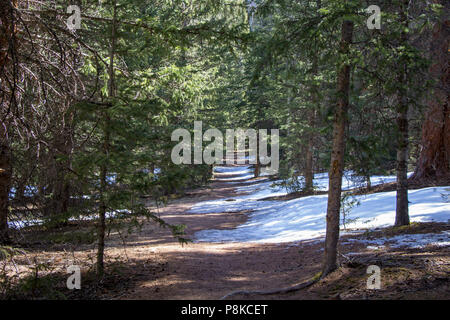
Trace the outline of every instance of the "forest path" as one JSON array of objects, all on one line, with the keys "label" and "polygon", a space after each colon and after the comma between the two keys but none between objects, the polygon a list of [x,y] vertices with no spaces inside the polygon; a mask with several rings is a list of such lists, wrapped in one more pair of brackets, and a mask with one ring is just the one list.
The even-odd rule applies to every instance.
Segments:
[{"label": "forest path", "polygon": [[[234,290],[263,290],[287,286],[302,282],[320,270],[321,252],[321,243],[316,243],[305,246],[300,251],[298,246],[290,244],[224,243],[195,242],[182,246],[173,238],[168,230],[162,229],[152,224],[147,224],[141,232],[127,238],[127,257],[135,267],[134,287],[119,298],[128,299],[218,299]],[[256,183],[259,179],[252,179],[248,174],[224,172],[215,174],[215,178],[209,186],[188,192],[187,196],[173,201],[165,207],[157,210],[161,218],[171,224],[185,224],[187,237],[193,240],[196,232],[207,229],[223,229],[234,228],[248,220],[244,212],[197,214],[188,213],[189,209],[198,202],[209,200],[228,198],[240,195],[235,187]],[[120,250],[120,242],[111,242],[112,250]],[[232,169],[239,170],[248,166],[234,165]]]},{"label": "forest path", "polygon": [[[308,280],[320,271],[323,254],[323,241],[312,241],[277,243],[231,242],[194,242],[181,246],[168,230],[159,227],[152,223],[147,223],[141,232],[132,234],[126,241],[127,269],[124,274],[128,280],[123,289],[115,294],[109,291],[105,297],[116,299],[168,299],[181,300],[218,299],[234,291],[265,291],[293,286]],[[341,243],[338,249],[343,258],[357,262],[345,266],[308,289],[286,294],[233,296],[238,299],[333,299],[337,293],[352,299],[364,299],[368,297],[393,299],[427,297],[432,299],[448,295],[448,285],[441,281],[448,265],[448,247],[439,247],[405,250],[393,248],[374,249],[361,242]],[[224,166],[208,186],[190,191],[185,197],[173,200],[170,204],[157,210],[161,218],[171,224],[185,224],[187,237],[195,241],[195,232],[212,229],[233,229],[247,221],[247,212],[221,212],[196,214],[189,211],[194,205],[208,200],[229,199],[243,195],[237,187],[255,184],[266,178],[253,179],[244,166]],[[366,267],[372,264],[393,266],[395,271],[387,275],[391,284],[388,290],[366,290]],[[113,236],[108,243],[108,253],[110,261],[115,256],[123,260],[124,250],[119,238]],[[438,232],[449,229],[447,225],[430,223],[413,227],[409,232],[424,233]],[[405,267],[413,280],[405,289]],[[432,272],[434,283],[422,280]],[[430,258],[435,265],[444,266],[428,268]],[[378,238],[384,235],[381,231]],[[340,238],[353,237],[349,235]]]}]

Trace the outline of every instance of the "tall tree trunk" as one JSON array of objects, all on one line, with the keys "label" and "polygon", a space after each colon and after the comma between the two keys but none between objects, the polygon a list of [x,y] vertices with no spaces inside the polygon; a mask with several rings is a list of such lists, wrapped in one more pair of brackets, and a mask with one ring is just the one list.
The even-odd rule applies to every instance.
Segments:
[{"label": "tall tree trunk", "polygon": [[371,182],[370,175],[367,175],[365,178],[366,182],[366,186],[367,190],[369,190],[370,191],[372,187]]},{"label": "tall tree trunk", "polygon": [[[349,99],[350,77],[351,65],[345,64],[339,70],[337,82],[337,103],[334,116],[333,141],[329,174],[329,186],[326,221],[327,221],[326,235],[324,256],[322,272],[322,278],[337,268],[337,248],[339,237],[340,215],[342,180],[344,165],[345,139],[346,141],[345,133],[348,111]],[[352,21],[343,21],[341,32],[340,53],[343,55],[348,55],[350,47],[352,41],[354,25]]]},{"label": "tall tree trunk", "polygon": [[[408,196],[408,182],[407,175],[408,153],[408,108],[407,85],[407,57],[402,55],[401,60],[404,62],[400,64],[398,74],[398,83],[399,87],[398,91],[397,114],[397,127],[398,131],[397,146],[397,185],[396,208],[396,214],[395,225],[398,226],[409,225]],[[403,0],[399,8],[399,14],[403,28],[400,41],[402,46],[407,46],[408,37],[406,31],[404,31],[408,26],[407,7],[408,9],[408,0]]]},{"label": "tall tree trunk", "polygon": [[308,141],[306,153],[306,157],[305,174],[304,172],[305,180],[305,191],[310,192],[312,192],[313,188],[313,178],[314,174],[313,169],[313,138],[311,132],[308,137]]},{"label": "tall tree trunk", "polygon": [[14,10],[17,6],[17,0],[10,1],[2,1],[0,8],[0,77],[3,77],[0,80],[0,107],[1,112],[0,117],[2,121],[0,124],[0,243],[9,243],[8,229],[9,195],[11,184],[12,169],[11,168],[11,154],[8,127],[7,119],[12,107],[10,96],[15,93],[10,91],[11,87],[7,88],[8,84],[11,86],[11,82],[15,83],[16,79],[6,79],[8,76],[6,71],[12,60],[11,55],[15,53],[17,44],[14,37],[15,31],[15,19]]},{"label": "tall tree trunk", "polygon": [[10,158],[11,154],[6,135],[3,135],[0,140],[0,243],[9,243],[8,229],[8,225],[7,221],[9,209],[9,194],[11,183],[11,165]]},{"label": "tall tree trunk", "polygon": [[[70,193],[70,184],[67,177],[68,170],[71,166],[71,161],[73,149],[72,138],[73,133],[72,126],[73,117],[71,114],[64,122],[60,135],[57,137],[55,142],[56,154],[55,164],[56,180],[53,185],[53,197],[52,201],[53,203],[51,215],[58,219],[58,225],[66,222],[68,217],[66,215],[69,209]],[[60,219],[64,216],[64,220]]]},{"label": "tall tree trunk", "polygon": [[[308,192],[312,192],[313,188],[314,170],[314,161],[313,157],[314,153],[314,143],[315,133],[314,133],[316,118],[316,108],[318,108],[319,102],[319,94],[317,86],[315,83],[315,78],[318,73],[318,65],[317,56],[314,56],[313,59],[312,74],[314,78],[313,80],[314,82],[311,88],[312,93],[311,97],[313,104],[313,109],[308,111],[308,121],[310,128],[310,132],[308,132],[307,141],[306,159],[305,172],[304,174],[305,178],[305,190]],[[319,10],[321,5],[319,0],[317,3]]]},{"label": "tall tree trunk", "polygon": [[432,78],[436,81],[431,99],[428,103],[429,108],[423,125],[422,132],[421,152],[418,161],[416,169],[410,180],[414,182],[438,182],[444,184],[450,184],[450,108],[449,104],[450,82],[450,70],[449,66],[450,56],[448,48],[450,43],[450,23],[448,13],[450,10],[450,2],[442,0],[436,1],[445,7],[440,21],[434,27],[430,50],[432,62],[429,72]]},{"label": "tall tree trunk", "polygon": [[[259,139],[259,134],[257,134],[257,140],[256,157],[256,161],[254,169],[254,176],[255,178],[259,177],[260,173],[260,167],[259,150],[260,146]],[[250,153],[249,154],[250,156]]]},{"label": "tall tree trunk", "polygon": [[[108,161],[104,161],[101,167],[100,180],[101,178],[100,195],[100,204],[98,228],[97,273],[98,278],[102,278],[104,274],[104,254],[105,242],[106,220],[107,203],[106,197],[108,166]],[[117,2],[113,1],[113,13],[110,50],[109,78],[108,87],[109,99],[112,101],[115,95],[114,56],[115,58],[116,34],[117,6]],[[109,157],[110,141],[110,118],[107,110],[103,113],[104,121],[103,153],[105,160]]]},{"label": "tall tree trunk", "polygon": [[[100,191],[100,199],[99,218],[98,225],[97,254],[97,274],[99,278],[102,278],[104,274],[104,252],[105,244],[106,222],[106,218],[107,204],[106,200],[107,178],[107,164],[103,163],[101,167],[100,178],[101,182]],[[110,138],[109,131],[109,117],[105,114],[104,134],[103,151],[104,157],[108,158]]]},{"label": "tall tree trunk", "polygon": [[[315,136],[314,132],[316,119],[316,111],[316,109],[309,110],[308,122],[312,130],[308,134],[307,140],[306,161],[305,170],[304,174],[305,180],[305,190],[308,192],[312,192],[313,188],[314,170],[314,149],[314,140]],[[313,82],[311,89],[312,92],[311,97],[313,104],[313,108],[318,108],[319,104],[319,95],[318,88],[315,82],[316,81],[315,77],[317,76],[318,72],[318,62],[317,55],[312,56],[312,76],[314,77]],[[317,10],[321,9],[321,0],[316,0]]]}]

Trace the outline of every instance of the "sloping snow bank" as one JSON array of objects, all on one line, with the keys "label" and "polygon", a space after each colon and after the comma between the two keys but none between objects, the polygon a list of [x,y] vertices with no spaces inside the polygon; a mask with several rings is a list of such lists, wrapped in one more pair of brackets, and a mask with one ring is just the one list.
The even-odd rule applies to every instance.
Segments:
[{"label": "sloping snow bank", "polygon": [[[312,196],[285,201],[256,201],[255,199],[265,194],[264,188],[256,190],[253,194],[237,197],[235,201],[210,201],[198,204],[190,210],[195,213],[224,212],[247,210],[254,210],[249,216],[249,220],[244,224],[232,230],[203,230],[195,234],[196,241],[221,242],[227,241],[234,242],[247,242],[276,243],[291,242],[323,237],[325,233],[326,219],[327,195]],[[348,218],[354,220],[347,224],[347,228],[354,229],[384,227],[394,225],[395,215],[396,191],[354,197],[361,202],[359,206],[353,208],[350,212]],[[450,218],[450,205],[443,195],[448,194],[448,187],[432,188],[434,187],[409,191],[410,211],[411,222],[447,222]]]},{"label": "sloping snow bank", "polygon": [[[286,201],[260,201],[264,198],[289,194],[285,187],[273,185],[282,181],[272,181],[262,180],[248,185],[237,187],[236,192],[245,194],[236,197],[197,203],[187,212],[197,214],[250,211],[248,222],[232,230],[204,230],[196,233],[196,241],[221,242],[229,241],[234,242],[255,242],[276,243],[306,240],[323,237],[325,233],[326,223],[325,219],[327,203],[327,195],[312,196]],[[348,213],[346,227],[350,229],[374,228],[393,225],[395,217],[395,203],[396,191],[354,197],[360,202],[360,206],[355,207]],[[441,194],[449,194],[445,188],[428,188],[410,191],[410,216],[412,221],[447,221],[450,217],[450,205]],[[240,176],[222,180],[230,183],[234,180],[251,176],[251,166],[231,167],[215,167],[215,172],[225,173]],[[351,172],[346,172],[343,178],[343,190],[365,185],[352,176]],[[328,173],[315,174],[314,183],[316,188],[323,191],[328,190]],[[373,185],[396,181],[395,176],[375,176],[370,178]]]},{"label": "sloping snow bank", "polygon": [[[279,201],[257,201],[268,197],[283,196],[288,194],[288,190],[284,187],[275,185],[281,183],[281,180],[271,181],[265,179],[257,182],[236,188],[236,192],[246,194],[236,197],[200,202],[193,206],[188,212],[199,214],[225,212],[235,212],[247,210],[261,210],[269,208],[273,205],[279,205]],[[240,176],[226,179],[216,179],[221,181],[225,181],[231,184],[236,180],[246,179],[252,169],[249,166],[245,167],[215,167],[215,172],[235,174]],[[320,173],[315,175],[314,182],[317,189],[323,191],[328,191],[328,173]],[[372,185],[375,185],[395,181],[395,176],[375,176],[370,178]],[[343,179],[343,189],[346,190],[360,186],[358,182],[350,179],[351,174],[347,172]]]}]

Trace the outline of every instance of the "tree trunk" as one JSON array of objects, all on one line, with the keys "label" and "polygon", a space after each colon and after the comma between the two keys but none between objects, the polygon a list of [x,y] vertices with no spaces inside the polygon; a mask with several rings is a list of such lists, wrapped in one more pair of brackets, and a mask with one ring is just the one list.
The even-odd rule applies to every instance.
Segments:
[{"label": "tree trunk", "polygon": [[8,225],[7,221],[9,209],[9,194],[11,182],[11,173],[10,150],[7,139],[4,136],[0,143],[0,244],[4,244],[9,242],[8,229]]},{"label": "tree trunk", "polygon": [[[397,146],[397,167],[396,169],[397,175],[396,215],[395,224],[397,226],[409,225],[408,196],[408,182],[407,175],[408,153],[408,108],[407,85],[407,57],[402,56],[403,63],[400,63],[398,75],[398,83],[399,87],[398,92],[397,117],[397,127],[398,131]],[[399,12],[401,23],[404,28],[407,28],[408,24],[407,12],[408,0],[403,0],[403,1],[399,8]],[[407,46],[408,37],[406,32],[402,31],[400,40],[402,45]]]},{"label": "tree trunk", "polygon": [[[105,242],[106,220],[107,203],[106,197],[108,165],[108,161],[104,161],[101,166],[100,181],[101,179],[100,194],[100,204],[98,228],[97,263],[97,277],[102,278],[104,274],[104,254]],[[116,38],[117,1],[113,1],[113,13],[111,37],[109,73],[109,78],[108,87],[109,99],[113,99],[115,95],[114,62]],[[110,139],[110,118],[107,110],[103,113],[104,119],[103,153],[105,160],[109,157]]]},{"label": "tree trunk", "polygon": [[[351,65],[345,64],[339,70],[337,82],[337,96],[338,98],[334,116],[333,141],[329,174],[329,186],[327,210],[327,215],[326,219],[327,223],[326,234],[324,258],[322,272],[322,278],[337,268],[337,246],[339,238],[340,213],[341,199],[342,180],[344,165],[345,137],[349,100],[350,77]],[[343,21],[341,32],[340,53],[344,55],[348,55],[353,34],[354,24],[350,21]]]},{"label": "tree trunk", "polygon": [[10,80],[4,79],[8,77],[5,73],[11,60],[11,52],[15,53],[16,47],[16,42],[14,36],[15,32],[14,15],[14,10],[17,6],[17,0],[11,1],[3,1],[0,7],[0,75],[2,78],[0,81],[0,103],[1,117],[2,121],[0,125],[0,215],[0,244],[9,242],[8,228],[9,196],[11,184],[12,171],[11,166],[11,156],[10,143],[8,133],[7,115],[11,112],[10,97],[7,96],[12,93],[3,86],[11,85]]},{"label": "tree trunk", "polygon": [[313,169],[313,139],[312,134],[309,134],[307,147],[306,156],[306,163],[304,177],[305,175],[305,191],[308,192],[312,192],[313,188],[313,174],[314,176]]},{"label": "tree trunk", "polygon": [[370,175],[368,175],[365,177],[366,181],[366,187],[368,191],[370,191],[372,187],[371,182]]},{"label": "tree trunk", "polygon": [[[306,161],[304,177],[305,177],[305,191],[309,192],[313,192],[314,166],[314,157],[313,159],[314,151],[314,139],[315,135],[314,133],[316,118],[316,111],[316,109],[309,110],[309,114],[308,121],[311,128],[310,132],[308,134],[308,138],[306,156]],[[312,56],[312,68],[313,84],[311,88],[312,93],[311,96],[313,104],[313,108],[319,108],[319,95],[318,88],[315,82],[318,71],[318,62],[317,55]],[[321,7],[321,1],[317,0],[316,3],[318,11]]]},{"label": "tree trunk", "polygon": [[259,143],[259,136],[257,133],[257,140],[256,157],[256,161],[254,169],[254,176],[255,178],[259,177],[260,173],[260,168],[259,151],[260,146]]},{"label": "tree trunk", "polygon": [[408,131],[407,108],[408,107],[399,109],[397,122],[399,130],[397,157],[397,185],[396,208],[396,216],[395,225],[398,226],[409,225],[408,196],[407,162],[408,156]]},{"label": "tree trunk", "polygon": [[411,181],[420,183],[437,182],[446,185],[450,184],[450,110],[449,103],[450,81],[450,70],[448,61],[450,60],[449,48],[450,36],[450,23],[447,12],[449,11],[450,2],[439,0],[438,3],[442,4],[445,8],[441,20],[434,26],[430,54],[431,52],[432,64],[429,71],[431,77],[436,81],[431,99],[428,103],[429,108],[422,129],[422,135],[421,150],[416,169],[413,176],[411,177]]},{"label": "tree trunk", "polygon": [[53,196],[52,203],[53,201],[52,211],[50,217],[55,217],[58,221],[58,225],[66,223],[68,208],[69,210],[70,192],[70,184],[68,178],[67,179],[68,170],[71,166],[71,161],[73,149],[73,132],[72,128],[73,120],[73,115],[69,115],[64,121],[64,123],[61,132],[55,140],[56,157],[55,164],[56,180],[53,185]]},{"label": "tree trunk", "polygon": [[[100,202],[99,215],[97,241],[97,277],[102,278],[104,274],[104,253],[105,243],[106,221],[107,202],[106,201],[107,175],[107,165],[102,163],[100,177],[101,182],[100,191]],[[109,120],[105,114],[105,119],[104,140],[103,149],[104,157],[108,157],[109,147],[109,130],[107,120]]]},{"label": "tree trunk", "polygon": [[[312,109],[308,111],[308,121],[310,128],[307,137],[306,162],[304,175],[305,177],[305,191],[309,192],[313,192],[314,166],[314,161],[313,157],[314,153],[314,140],[315,136],[314,132],[316,119],[316,109]],[[319,102],[319,95],[317,86],[314,83],[311,88],[312,92],[311,98],[313,103],[313,108],[318,108]],[[313,76],[316,77],[318,72],[317,57],[313,57]]]}]

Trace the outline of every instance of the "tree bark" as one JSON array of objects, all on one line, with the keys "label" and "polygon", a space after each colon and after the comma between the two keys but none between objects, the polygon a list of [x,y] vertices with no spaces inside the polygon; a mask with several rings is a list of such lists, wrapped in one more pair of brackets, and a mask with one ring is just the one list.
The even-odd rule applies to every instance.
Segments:
[{"label": "tree bark", "polygon": [[[108,165],[107,161],[104,161],[100,169],[101,170],[100,177],[101,182],[100,191],[100,204],[98,228],[97,251],[97,277],[102,278],[104,274],[104,255],[105,241],[106,221],[107,201],[106,203],[107,181]],[[117,2],[113,1],[113,13],[110,50],[109,77],[108,88],[109,98],[113,99],[115,95],[114,56],[115,58],[116,34],[117,6]],[[109,157],[110,141],[110,118],[107,110],[103,113],[104,121],[103,153],[105,160]]]},{"label": "tree bark", "polygon": [[9,208],[9,194],[11,183],[11,165],[10,158],[11,154],[7,139],[3,136],[0,142],[0,244],[4,244],[9,242],[8,229],[8,223],[7,223]]},{"label": "tree bark", "polygon": [[[58,225],[65,223],[68,217],[66,215],[69,209],[70,193],[70,184],[68,178],[67,179],[68,170],[71,166],[71,161],[73,149],[73,129],[72,131],[73,116],[69,115],[65,120],[60,134],[56,137],[55,144],[56,153],[55,155],[56,159],[54,159],[55,163],[55,175],[56,179],[53,185],[53,196],[52,203],[53,201],[52,211],[50,214],[51,218],[55,217],[58,221]],[[63,216],[65,220],[62,220]]]},{"label": "tree bark", "polygon": [[[322,272],[322,278],[337,268],[337,246],[339,238],[340,214],[341,198],[342,180],[344,165],[345,137],[349,100],[350,76],[351,66],[345,63],[340,69],[338,74],[337,89],[338,99],[334,116],[333,141],[329,174],[329,186],[327,210],[327,215],[326,219],[327,223],[326,234],[324,258]],[[353,35],[354,24],[350,21],[343,21],[341,32],[340,53],[343,55],[348,55]]]},{"label": "tree bark", "polygon": [[[308,132],[307,141],[306,159],[305,172],[304,174],[305,178],[305,191],[309,192],[313,192],[314,166],[314,143],[315,133],[314,133],[316,118],[316,112],[315,108],[319,108],[319,94],[317,86],[315,83],[315,78],[318,73],[318,64],[317,57],[314,55],[313,60],[312,72],[314,79],[313,78],[314,83],[311,87],[311,97],[313,104],[313,109],[308,111],[308,121],[310,128],[310,132]],[[318,8],[321,6],[320,1],[317,2]]]},{"label": "tree bark", "polygon": [[306,155],[306,163],[304,177],[305,175],[305,191],[310,192],[312,192],[313,188],[313,178],[314,174],[313,169],[313,138],[311,133],[308,138],[308,141]]},{"label": "tree bark", "polygon": [[254,169],[254,176],[255,178],[259,177],[260,173],[260,168],[259,151],[260,146],[259,143],[259,134],[257,134],[257,142],[256,157],[256,161]]},{"label": "tree bark", "polygon": [[[308,193],[313,191],[314,167],[314,143],[315,133],[314,133],[316,118],[316,110],[312,108],[309,112],[308,120],[311,130],[308,134],[308,138],[306,156],[305,175],[305,189]],[[313,108],[319,109],[319,89],[315,82],[315,78],[318,73],[318,59],[316,54],[312,58],[312,68],[313,84],[311,88],[312,93],[311,96],[313,104]],[[321,1],[317,0],[316,3],[318,11],[321,8]]]},{"label": "tree bark", "polygon": [[421,151],[415,171],[411,178],[411,182],[422,183],[436,182],[446,185],[450,183],[450,110],[449,103],[450,81],[450,70],[449,66],[450,56],[449,52],[450,32],[450,22],[448,18],[448,13],[450,9],[450,2],[440,0],[435,2],[444,5],[444,12],[440,21],[434,25],[430,51],[432,62],[429,71],[431,78],[435,80],[434,90],[428,103],[428,111],[422,129]]},{"label": "tree bark", "polygon": [[8,228],[9,196],[11,184],[12,171],[11,166],[11,153],[8,129],[7,117],[11,110],[10,92],[4,87],[9,80],[4,79],[8,77],[6,70],[12,60],[11,53],[15,53],[16,47],[15,35],[14,10],[17,6],[17,0],[3,1],[0,7],[0,75],[2,78],[0,81],[0,106],[2,123],[0,125],[0,244],[9,242]]},{"label": "tree bark", "polygon": [[[104,253],[105,243],[106,221],[106,216],[107,206],[106,199],[107,177],[107,165],[102,163],[100,177],[101,182],[100,191],[100,201],[99,216],[97,236],[97,267],[96,269],[98,278],[102,278],[104,274]],[[109,137],[108,118],[105,114],[105,124],[104,135],[103,152],[105,157],[108,157],[109,147]]]},{"label": "tree bark", "polygon": [[[398,78],[398,83],[399,87],[398,91],[397,114],[397,127],[398,131],[397,146],[397,169],[396,167],[397,180],[396,213],[395,225],[398,226],[409,225],[408,184],[407,174],[408,156],[408,139],[409,135],[408,128],[408,108],[407,83],[408,79],[407,74],[407,57],[403,56],[399,59],[404,61],[399,65]],[[403,30],[408,27],[408,20],[407,16],[408,0],[403,0],[399,8],[400,23],[403,27]],[[402,31],[400,40],[402,45],[407,46],[408,38],[406,31]]]}]

